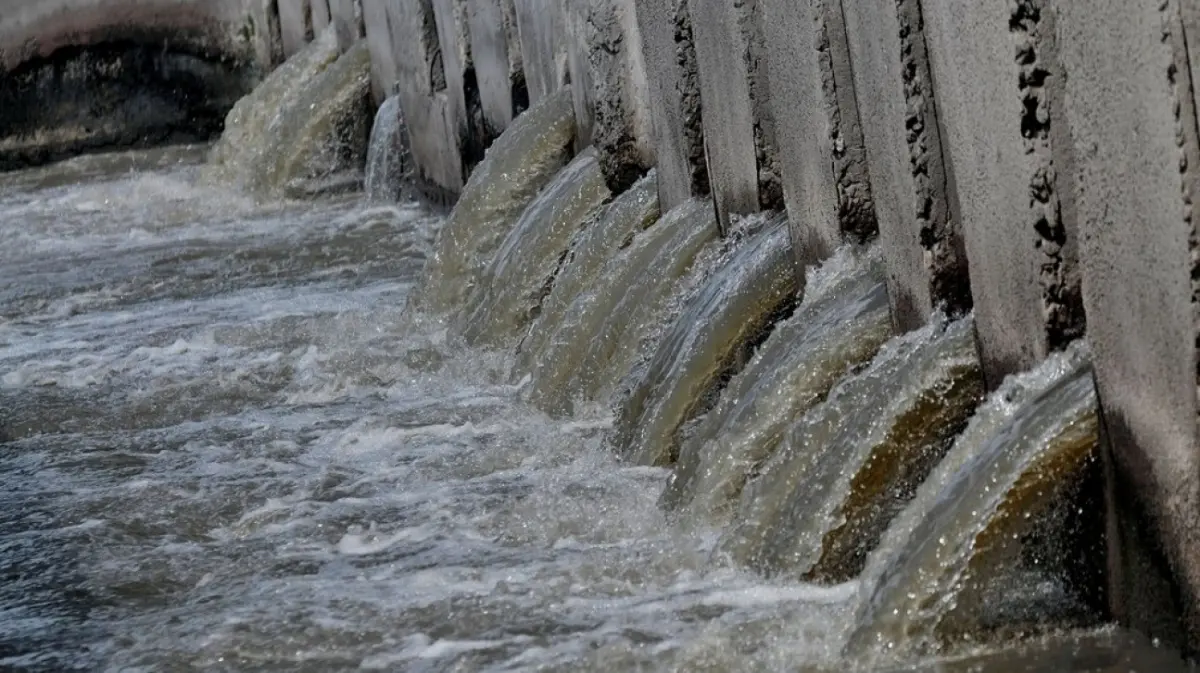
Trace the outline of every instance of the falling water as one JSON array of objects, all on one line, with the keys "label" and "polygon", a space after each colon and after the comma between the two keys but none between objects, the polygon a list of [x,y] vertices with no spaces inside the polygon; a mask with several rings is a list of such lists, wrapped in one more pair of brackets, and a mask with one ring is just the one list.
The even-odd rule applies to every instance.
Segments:
[{"label": "falling water", "polygon": [[[365,85],[361,46],[340,57],[324,35],[233,110],[225,138],[213,148],[180,148],[87,157],[1,179],[0,237],[0,669],[17,670],[735,671],[740,670],[1010,671],[1182,670],[1176,657],[1098,620],[1096,517],[1078,515],[1094,503],[1097,420],[1085,346],[1078,345],[1004,385],[982,404],[969,320],[934,319],[923,330],[892,337],[876,250],[844,249],[800,283],[782,216],[749,217],[719,239],[710,201],[692,200],[660,214],[653,176],[613,196],[600,185],[591,151],[573,157],[574,117],[568,93],[549,95],[515,121],[490,150],[447,219],[417,204],[383,204],[331,191],[344,169],[359,177],[363,158],[341,132]],[[375,146],[399,129],[381,127]]]},{"label": "falling water", "polygon": [[408,132],[403,120],[399,97],[393,95],[383,102],[376,113],[369,140],[364,181],[364,195],[367,200],[378,202],[397,202],[403,199],[405,187],[412,176],[412,160],[409,149]]},{"label": "falling water", "polygon": [[790,256],[786,221],[776,221],[750,239],[688,303],[672,328],[664,335],[642,379],[624,403],[612,441],[617,450],[638,464],[661,465],[675,461],[676,431],[698,411],[709,389],[738,364],[741,347],[794,307],[799,287]]},{"label": "falling water", "polygon": [[878,261],[847,247],[808,280],[803,303],[794,315],[780,324],[743,372],[733,379],[716,407],[688,435],[662,499],[667,508],[687,508],[686,520],[727,521],[729,507],[737,500],[748,476],[777,449],[787,427],[810,407],[822,400],[831,387],[856,365],[870,358],[892,332],[886,294]]}]

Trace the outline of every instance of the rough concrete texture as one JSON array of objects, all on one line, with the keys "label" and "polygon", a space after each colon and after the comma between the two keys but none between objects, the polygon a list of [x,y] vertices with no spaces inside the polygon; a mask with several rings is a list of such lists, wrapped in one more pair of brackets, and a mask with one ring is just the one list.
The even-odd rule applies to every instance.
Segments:
[{"label": "rough concrete texture", "polygon": [[523,65],[530,102],[534,103],[555,92],[568,81],[568,55],[563,43],[566,32],[566,19],[562,2],[547,2],[543,0],[514,0]]},{"label": "rough concrete texture", "polygon": [[692,197],[709,194],[708,172],[704,157],[703,117],[700,95],[698,69],[690,15],[687,0],[641,0],[636,6],[636,16],[641,35],[647,78],[648,104],[656,158],[660,201],[664,213]]},{"label": "rough concrete texture", "polygon": [[310,0],[310,7],[313,32],[318,35],[326,29],[332,23],[330,8],[330,4],[331,0]]},{"label": "rough concrete texture", "polygon": [[886,256],[890,300],[896,326],[904,331],[923,324],[934,308],[941,305],[953,315],[970,308],[966,258],[955,212],[953,178],[943,156],[943,145],[926,53],[921,7],[916,0],[882,0],[878,2],[843,2],[843,8],[861,119],[881,242]]},{"label": "rough concrete texture", "polygon": [[309,0],[278,0],[278,8],[281,30],[281,38],[285,57],[289,58],[298,52],[314,38],[314,30]]},{"label": "rough concrete texture", "polygon": [[748,46],[739,7],[726,0],[688,0],[692,20],[702,101],[704,106],[703,128],[710,182],[720,228],[723,233],[730,229],[730,215],[757,212],[760,208],[754,108],[746,61]]},{"label": "rough concrete texture", "polygon": [[770,103],[770,75],[766,57],[767,51],[763,11],[761,0],[745,0],[734,5],[740,31],[746,42],[745,58],[751,103],[754,117],[754,133],[756,160],[758,173],[759,204],[764,209],[779,211],[784,209],[773,108]]},{"label": "rough concrete texture", "polygon": [[877,227],[842,11],[839,0],[759,0],[765,36],[775,131],[783,189],[791,228],[794,251],[800,265],[812,264],[827,258],[844,239],[862,242],[876,235]]},{"label": "rough concrete texture", "polygon": [[1072,150],[1060,101],[1064,78],[1057,58],[1052,14],[1046,0],[1022,0],[1009,4],[979,3],[966,12],[953,0],[924,0],[927,38],[947,156],[953,165],[970,273],[980,351],[989,386],[995,388],[1006,376],[1032,367],[1048,354],[1082,334],[1083,320],[1077,264]]},{"label": "rough concrete texture", "polygon": [[630,187],[648,171],[655,159],[647,105],[649,97],[642,47],[633,0],[594,0],[587,17],[587,34],[588,60],[593,86],[591,101],[593,113],[592,143],[599,151],[601,169],[610,190],[619,193]]},{"label": "rough concrete texture", "polygon": [[42,163],[96,148],[206,139],[221,129],[225,113],[258,82],[261,71],[272,66],[276,47],[269,15],[258,0],[153,0],[105,2],[94,0],[0,0],[0,141],[0,169]]},{"label": "rough concrete texture", "polygon": [[467,0],[468,34],[483,115],[489,135],[499,135],[519,113],[528,107],[529,99],[522,62],[515,7],[512,0]]},{"label": "rough concrete texture", "polygon": [[[1097,0],[1086,3],[1058,4],[1059,55],[1068,73],[1065,99],[1075,148],[1084,296],[1095,370],[1111,451],[1111,507],[1115,510],[1114,607],[1118,617],[1161,637],[1182,636],[1192,651],[1200,647],[1200,460],[1197,432],[1196,276],[1197,243],[1191,201],[1200,164],[1197,154],[1195,100],[1178,2]],[[1165,575],[1176,578],[1173,591],[1185,608],[1182,623],[1172,623],[1160,590]]]}]

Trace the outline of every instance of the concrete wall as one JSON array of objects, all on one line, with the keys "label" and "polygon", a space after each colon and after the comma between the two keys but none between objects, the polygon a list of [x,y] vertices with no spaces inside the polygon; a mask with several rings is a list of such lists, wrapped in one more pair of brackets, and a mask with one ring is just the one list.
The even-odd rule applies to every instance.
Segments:
[{"label": "concrete wall", "polygon": [[281,37],[284,55],[289,58],[303,48],[314,36],[314,30],[309,0],[278,0],[278,8],[281,30]]},{"label": "concrete wall", "polygon": [[525,80],[515,9],[513,0],[467,0],[468,31],[483,115],[491,133],[501,133],[518,113],[529,107],[529,95]]}]

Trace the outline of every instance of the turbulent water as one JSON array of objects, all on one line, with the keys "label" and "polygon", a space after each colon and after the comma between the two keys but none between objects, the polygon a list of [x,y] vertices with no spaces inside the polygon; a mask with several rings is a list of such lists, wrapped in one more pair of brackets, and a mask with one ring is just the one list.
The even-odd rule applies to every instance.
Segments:
[{"label": "turbulent water", "polygon": [[[331,65],[332,47],[319,42],[269,81],[231,116],[231,135],[218,145],[88,157],[0,178],[0,670],[29,671],[836,671],[1183,671],[1177,655],[1103,623],[1096,570],[1101,534],[1085,511],[1096,495],[1098,425],[1086,346],[1078,344],[984,398],[970,319],[933,318],[924,329],[893,337],[877,250],[845,248],[800,283],[782,216],[748,217],[719,239],[710,202],[696,199],[659,213],[653,174],[622,195],[607,194],[592,151],[569,156],[574,125],[569,97],[553,94],[519,118],[490,150],[450,215],[386,201],[392,194],[331,196],[328,189],[257,190],[245,172],[273,162],[282,141],[271,128],[304,129],[331,142],[333,112],[316,104],[274,105],[303,94],[313,77],[358,101],[362,47]],[[375,141],[396,147],[399,117]],[[325,193],[303,204],[274,198]],[[287,157],[322,150],[287,146]]]}]

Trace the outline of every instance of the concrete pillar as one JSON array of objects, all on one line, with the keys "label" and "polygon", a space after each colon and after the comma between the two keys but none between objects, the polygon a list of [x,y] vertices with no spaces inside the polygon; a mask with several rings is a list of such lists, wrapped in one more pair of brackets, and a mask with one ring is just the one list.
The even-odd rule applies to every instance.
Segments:
[{"label": "concrete pillar", "polygon": [[272,0],[248,0],[248,11],[255,30],[253,36],[255,58],[258,64],[263,68],[264,72],[269,71],[284,61],[285,57],[282,41],[280,17],[278,3]]},{"label": "concrete pillar", "polygon": [[641,38],[647,77],[648,106],[655,150],[660,202],[664,213],[692,197],[709,194],[709,180],[704,155],[703,115],[691,18],[687,0],[639,0],[636,7],[636,16]]},{"label": "concrete pillar", "polygon": [[331,23],[330,0],[310,0],[311,13],[314,35],[320,35]]},{"label": "concrete pillar", "polygon": [[329,0],[329,7],[331,15],[331,20],[337,33],[339,48],[343,51],[348,50],[350,46],[364,35],[364,15],[362,5],[362,0]]},{"label": "concrete pillar", "polygon": [[414,176],[418,188],[435,200],[448,200],[460,191],[464,182],[463,169],[453,105],[447,90],[448,80],[432,0],[365,0],[363,7],[377,93],[388,95],[393,91],[398,96],[410,137]]},{"label": "concrete pillar", "polygon": [[565,84],[568,78],[567,54],[561,43],[566,30],[565,18],[561,2],[547,2],[543,0],[514,0],[524,70],[531,104],[540,100]]},{"label": "concrete pillar", "polygon": [[610,190],[617,194],[632,186],[655,162],[654,141],[650,118],[649,103],[650,98],[643,47],[634,0],[593,0],[587,20],[585,39],[580,42],[587,47],[588,69],[591,76],[592,92],[589,101],[592,111],[592,144],[598,149],[602,173]]},{"label": "concrete pillar", "polygon": [[515,8],[512,0],[468,0],[467,5],[468,34],[483,115],[490,134],[497,135],[505,129],[516,115],[529,106],[529,95],[525,82]]},{"label": "concrete pillar", "polygon": [[704,108],[703,125],[709,175],[719,226],[722,232],[728,231],[731,214],[756,213],[760,209],[758,169],[755,132],[755,109],[747,66],[748,44],[740,9],[730,0],[688,0],[694,34],[701,94]]},{"label": "concrete pillar", "polygon": [[282,44],[285,56],[289,58],[300,50],[313,39],[313,30],[309,0],[278,0]]},{"label": "concrete pillar", "polygon": [[1074,192],[1074,153],[1062,104],[1064,79],[1058,60],[1054,21],[1048,0],[962,5],[955,0],[924,0],[926,36],[946,154],[953,167],[970,274],[980,352],[989,387],[996,387],[1005,376],[1028,369],[1084,332],[1077,257],[1078,238]]},{"label": "concrete pillar", "polygon": [[[1197,436],[1197,305],[1200,250],[1192,208],[1200,166],[1193,70],[1187,47],[1199,36],[1184,34],[1184,27],[1194,28],[1195,6],[1189,2],[1181,21],[1179,0],[1095,0],[1086,3],[1056,2],[1060,57],[1067,72],[1065,100],[1074,148],[1083,289],[1094,365],[1111,455],[1112,562],[1114,609],[1119,618],[1159,637],[1184,639],[1192,652],[1200,648],[1200,443]],[[1181,602],[1183,621],[1172,620],[1169,607],[1173,595]]]},{"label": "concrete pillar", "polygon": [[766,40],[770,92],[783,193],[789,216],[794,251],[801,266],[826,259],[844,239],[864,242],[878,233],[842,9],[840,0],[759,0]]},{"label": "concrete pillar", "polygon": [[966,259],[958,220],[955,215],[953,176],[946,162],[926,53],[922,12],[918,0],[886,0],[867,2],[843,0],[842,4],[879,231],[885,255],[892,312],[898,328],[908,330],[923,324],[933,309],[941,304],[953,315],[970,307]]}]

